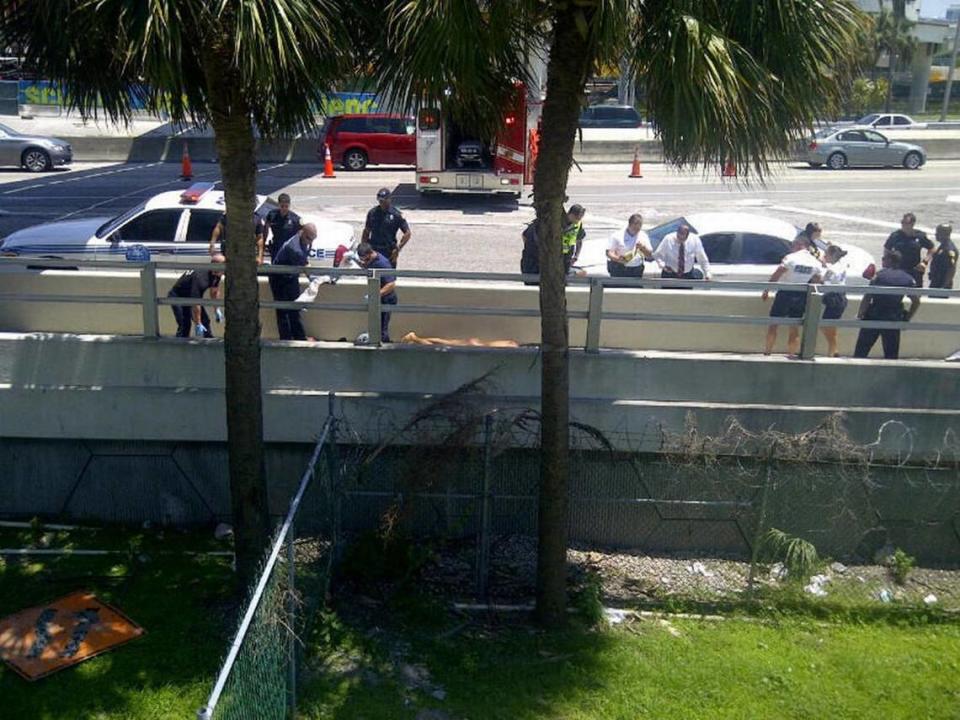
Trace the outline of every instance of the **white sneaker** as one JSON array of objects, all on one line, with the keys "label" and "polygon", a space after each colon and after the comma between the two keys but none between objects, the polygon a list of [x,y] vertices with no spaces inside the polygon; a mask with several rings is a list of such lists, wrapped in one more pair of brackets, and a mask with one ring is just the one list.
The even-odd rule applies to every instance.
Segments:
[{"label": "white sneaker", "polygon": [[945,358],[945,362],[960,362],[960,349],[959,349],[953,353]]}]

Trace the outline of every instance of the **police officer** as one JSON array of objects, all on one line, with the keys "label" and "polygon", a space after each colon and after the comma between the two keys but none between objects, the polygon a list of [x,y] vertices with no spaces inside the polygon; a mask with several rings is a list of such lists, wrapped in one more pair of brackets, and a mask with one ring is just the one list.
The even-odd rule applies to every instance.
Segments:
[{"label": "police officer", "polygon": [[561,233],[562,250],[564,259],[565,270],[569,272],[571,268],[576,262],[586,233],[582,225],[585,209],[582,205],[575,204],[570,207],[565,216],[564,223]]},{"label": "police officer", "polygon": [[[910,295],[910,309],[905,313],[903,309],[903,295],[894,295],[864,294],[857,317],[862,320],[899,322],[908,321],[915,315],[920,303],[920,296]],[[899,355],[900,329],[863,328],[859,331],[854,354],[858,358],[867,358],[876,340],[881,337],[884,359],[897,359]],[[871,282],[872,286],[915,288],[917,285],[911,274],[901,269],[902,259],[900,253],[894,250],[885,252],[882,262],[884,268],[879,271]]]},{"label": "police officer", "polygon": [[[916,217],[914,213],[910,212],[903,215],[901,222],[901,228],[891,233],[884,245],[884,249],[888,251],[897,251],[901,257],[901,269],[914,278],[915,286],[919,288],[923,286],[923,278],[934,247],[933,243],[922,230],[916,228]],[[921,249],[927,250],[926,259],[921,259]]]},{"label": "police officer", "polygon": [[[408,224],[398,209],[392,206],[391,191],[387,188],[381,188],[377,193],[378,205],[374,207],[368,212],[360,243],[369,243],[376,252],[388,259],[392,267],[396,268],[399,253],[411,238],[411,232]],[[397,237],[398,231],[402,233],[398,244]]]},{"label": "police officer", "polygon": [[[281,193],[278,197],[278,207],[268,212],[265,218],[265,230],[264,237],[267,242],[267,248],[272,263],[277,253],[286,242],[302,228],[301,217],[290,209],[291,201],[290,196],[286,193]],[[269,232],[269,239],[266,238]]]},{"label": "police officer", "polygon": [[[374,249],[370,243],[362,242],[357,249],[357,253],[364,268],[377,268],[389,271],[393,267],[387,258]],[[396,305],[398,301],[396,290],[396,276],[386,273],[379,275],[380,285],[380,299],[381,305]],[[386,343],[391,342],[389,331],[391,312],[384,310],[381,314],[381,342]]]},{"label": "police officer", "polygon": [[[224,213],[213,230],[211,236],[208,249],[211,256],[217,253],[227,253],[227,215]],[[262,264],[264,256],[264,247],[265,231],[263,223],[258,216],[254,215],[252,222],[252,228],[255,239],[257,250],[257,265]]]},{"label": "police officer", "polygon": [[[315,224],[309,223],[302,226],[298,233],[288,239],[276,253],[273,264],[301,267],[308,265],[310,248],[317,235],[317,230]],[[300,274],[269,274],[269,281],[274,300],[278,302],[295,302],[300,294]],[[301,310],[276,309],[278,333],[281,340],[307,340],[301,318]]]},{"label": "police officer", "polygon": [[[168,293],[168,297],[201,299],[208,289],[212,299],[218,299],[220,284],[223,272],[218,270],[203,271],[199,270],[191,270],[182,275]],[[208,338],[214,337],[210,329],[210,322],[203,307],[198,304],[191,306],[173,305],[172,310],[178,327],[176,337],[186,338],[190,336],[191,326],[195,326],[197,336]],[[223,264],[227,261],[222,254],[216,253],[211,258],[211,262]],[[222,315],[219,307],[217,313],[218,323]]]},{"label": "police officer", "polygon": [[951,241],[952,227],[949,223],[944,223],[937,226],[935,236],[939,244],[932,253],[929,265],[929,288],[935,288],[952,289],[958,260],[958,251],[956,245]]}]

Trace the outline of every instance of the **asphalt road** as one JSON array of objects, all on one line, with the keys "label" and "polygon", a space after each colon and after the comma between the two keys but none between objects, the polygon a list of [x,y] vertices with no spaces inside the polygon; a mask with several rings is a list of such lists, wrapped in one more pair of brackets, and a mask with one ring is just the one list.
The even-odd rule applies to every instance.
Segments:
[{"label": "asphalt road", "polygon": [[[859,245],[878,257],[885,237],[898,226],[900,216],[907,211],[916,212],[921,226],[931,230],[936,224],[950,219],[960,229],[960,203],[946,202],[947,196],[960,195],[960,161],[932,162],[920,170],[886,169],[832,171],[797,165],[777,166],[764,184],[742,178],[721,180],[715,172],[680,173],[664,165],[645,165],[643,179],[629,179],[627,166],[588,165],[571,173],[569,199],[587,206],[585,226],[590,236],[607,235],[635,211],[643,212],[648,228],[691,211],[739,210],[774,216],[801,226],[811,219],[822,223],[825,239]],[[259,192],[274,195],[284,190],[292,195],[295,208],[354,223],[358,235],[367,209],[375,203],[375,190],[386,185],[394,191],[396,202],[411,223],[414,238],[402,256],[401,267],[417,269],[505,272],[518,271],[522,228],[534,217],[529,198],[516,201],[486,197],[443,196],[422,198],[415,192],[412,170],[374,169],[359,173],[339,171],[336,179],[322,179],[319,165],[261,165],[258,184]],[[178,179],[179,165],[159,164],[79,164],[70,169],[41,175],[0,169],[0,236],[30,225],[62,219],[116,215],[155,193],[186,186]],[[218,166],[194,164],[195,180],[218,180]]]}]

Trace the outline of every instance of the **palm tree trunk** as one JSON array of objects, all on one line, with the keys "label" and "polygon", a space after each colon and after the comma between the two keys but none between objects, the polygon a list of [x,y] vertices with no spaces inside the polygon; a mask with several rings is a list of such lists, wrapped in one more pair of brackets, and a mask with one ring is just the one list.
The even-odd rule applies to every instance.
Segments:
[{"label": "palm tree trunk", "polygon": [[537,617],[543,625],[556,626],[564,622],[566,605],[566,566],[569,470],[569,342],[565,292],[566,282],[561,245],[561,228],[568,174],[573,160],[573,150],[583,91],[592,59],[588,41],[578,31],[575,16],[577,8],[570,2],[554,16],[554,35],[548,62],[546,99],[543,110],[542,137],[534,187],[539,243],[542,376],[541,381],[541,462],[538,512]]},{"label": "palm tree trunk", "polygon": [[225,305],[226,323],[224,337],[226,410],[231,504],[234,532],[238,589],[245,593],[256,576],[269,535],[269,521],[263,451],[259,297],[255,245],[252,222],[255,206],[256,180],[256,149],[249,104],[238,90],[241,86],[231,60],[231,47],[214,37],[206,45],[204,70],[217,151],[220,161],[230,231],[228,235]]}]

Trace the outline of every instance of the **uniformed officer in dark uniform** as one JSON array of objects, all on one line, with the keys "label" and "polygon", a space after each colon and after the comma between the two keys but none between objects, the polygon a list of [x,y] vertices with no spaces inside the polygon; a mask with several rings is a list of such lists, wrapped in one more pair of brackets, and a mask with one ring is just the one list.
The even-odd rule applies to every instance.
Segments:
[{"label": "uniformed officer in dark uniform", "polygon": [[[933,243],[922,230],[916,228],[916,215],[909,212],[903,215],[901,222],[901,229],[894,231],[888,238],[884,246],[885,251],[895,251],[899,253],[902,259],[901,269],[910,275],[918,288],[923,287],[923,277],[927,269],[927,263],[934,248]],[[927,253],[926,259],[921,259],[921,249],[925,249]]]},{"label": "uniformed officer in dark uniform", "polygon": [[[309,263],[309,252],[317,236],[317,230],[315,224],[307,223],[276,252],[273,264],[278,266],[282,265],[298,267],[306,267]],[[295,302],[300,294],[300,274],[269,274],[269,281],[274,300],[278,302]],[[281,340],[307,340],[301,318],[301,310],[276,309],[278,335]]]},{"label": "uniformed officer in dark uniform", "polygon": [[[264,236],[267,241],[267,247],[271,261],[274,262],[276,255],[287,240],[299,231],[302,225],[300,216],[290,210],[291,200],[289,194],[283,193],[278,196],[278,207],[268,212],[264,220],[266,232]],[[270,237],[266,238],[269,231]]]},{"label": "uniformed officer in dark uniform", "polygon": [[[168,293],[168,297],[201,299],[209,288],[212,299],[218,299],[222,271],[212,270],[208,271],[193,270],[183,273]],[[174,305],[172,309],[178,327],[176,337],[186,338],[190,336],[191,325],[195,325],[197,335],[212,339],[209,319],[203,307],[199,304],[194,306]],[[216,253],[211,258],[212,263],[225,263],[226,259],[222,254]],[[219,308],[217,314],[219,322],[220,314]]]},{"label": "uniformed officer in dark uniform", "polygon": [[951,239],[952,226],[946,222],[937,226],[936,231],[936,238],[939,244],[932,253],[929,266],[929,288],[935,288],[952,289],[958,261],[958,249]]},{"label": "uniformed officer in dark uniform", "polygon": [[[902,304],[904,295],[872,294],[864,294],[857,317],[862,320],[899,322],[908,321],[915,315],[920,303],[920,296],[910,295],[910,309],[905,312]],[[853,357],[866,358],[879,336],[881,338],[884,359],[899,359],[900,329],[863,328],[859,332]],[[917,287],[911,274],[901,269],[902,258],[899,252],[887,250],[882,258],[883,269],[879,271],[871,282],[872,286],[898,287],[907,289]]]},{"label": "uniformed officer in dark uniform", "polygon": [[[211,256],[218,252],[226,254],[228,246],[227,243],[227,215],[224,213],[213,230],[211,236],[209,246],[209,252]],[[254,215],[252,221],[252,229],[255,239],[257,250],[257,264],[263,264],[264,250],[265,231],[263,223],[259,217]]]},{"label": "uniformed officer in dark uniform", "polygon": [[[409,226],[398,209],[392,206],[391,191],[387,188],[381,188],[377,193],[378,204],[368,212],[361,239],[361,243],[368,242],[376,252],[388,259],[392,267],[396,267],[399,253],[409,241],[411,234]],[[403,232],[398,243],[397,238],[397,232]]]},{"label": "uniformed officer in dark uniform", "polygon": [[[370,243],[362,242],[357,249],[357,253],[364,268],[376,268],[384,270],[390,270],[392,266],[386,257],[374,249]],[[398,301],[396,290],[396,276],[384,273],[379,276],[380,284],[380,300],[381,306],[387,306],[396,305]],[[390,343],[389,327],[391,316],[391,311],[385,309],[381,310],[381,342]]]}]

